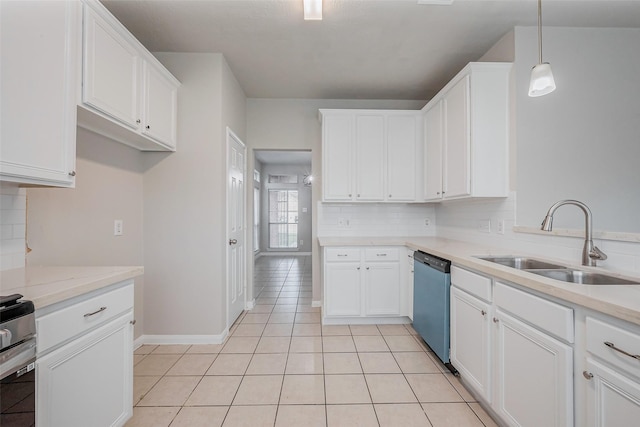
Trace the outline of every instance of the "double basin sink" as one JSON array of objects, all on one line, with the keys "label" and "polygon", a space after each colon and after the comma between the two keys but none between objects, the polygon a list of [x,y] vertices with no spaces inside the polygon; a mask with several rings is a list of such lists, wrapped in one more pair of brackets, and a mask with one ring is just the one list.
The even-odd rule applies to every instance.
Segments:
[{"label": "double basin sink", "polygon": [[525,271],[545,277],[565,282],[587,285],[640,285],[640,282],[632,281],[604,274],[588,271],[580,270],[530,258],[522,257],[476,257],[480,259],[516,269]]}]

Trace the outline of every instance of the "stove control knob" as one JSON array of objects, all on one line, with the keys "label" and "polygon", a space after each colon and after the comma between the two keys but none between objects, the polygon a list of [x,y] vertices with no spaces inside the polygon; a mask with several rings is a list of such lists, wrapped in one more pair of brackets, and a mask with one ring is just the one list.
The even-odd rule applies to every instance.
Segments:
[{"label": "stove control knob", "polygon": [[8,329],[2,329],[1,331],[0,329],[1,347],[1,348],[9,347],[7,346],[11,345],[12,335],[11,331]]}]

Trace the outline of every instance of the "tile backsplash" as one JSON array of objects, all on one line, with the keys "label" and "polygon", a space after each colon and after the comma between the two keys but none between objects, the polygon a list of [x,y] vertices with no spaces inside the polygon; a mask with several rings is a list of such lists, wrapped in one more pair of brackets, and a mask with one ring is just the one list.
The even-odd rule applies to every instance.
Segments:
[{"label": "tile backsplash", "polygon": [[[357,204],[326,203],[318,202],[316,213],[318,218],[317,235],[321,237],[328,236],[431,236],[435,234],[436,223],[435,218],[435,210],[433,206],[422,204],[387,204],[377,203]],[[428,220],[429,225],[425,225],[425,220]]]},{"label": "tile backsplash", "polygon": [[21,188],[14,184],[2,182],[0,185],[0,271],[24,267],[25,263],[26,231],[26,189]]}]

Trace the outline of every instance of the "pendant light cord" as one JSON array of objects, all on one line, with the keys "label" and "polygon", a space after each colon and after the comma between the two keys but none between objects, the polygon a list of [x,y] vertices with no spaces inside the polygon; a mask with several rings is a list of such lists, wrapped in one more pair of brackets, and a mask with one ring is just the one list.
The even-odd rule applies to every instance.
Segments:
[{"label": "pendant light cord", "polygon": [[538,0],[538,31],[539,53],[539,64],[542,64],[542,11],[542,0]]}]

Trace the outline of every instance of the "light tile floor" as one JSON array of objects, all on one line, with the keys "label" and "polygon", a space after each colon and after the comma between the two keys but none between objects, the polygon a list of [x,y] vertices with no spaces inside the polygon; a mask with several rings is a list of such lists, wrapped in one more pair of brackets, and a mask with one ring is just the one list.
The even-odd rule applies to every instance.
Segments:
[{"label": "light tile floor", "polygon": [[390,426],[395,427],[428,426],[480,427],[497,426],[454,376],[450,374],[409,325],[321,326],[319,309],[311,307],[311,257],[260,257],[255,267],[256,281],[261,289],[254,310],[243,313],[233,326],[225,343],[217,345],[184,345],[142,346],[134,353],[134,415],[126,427],[148,426],[233,427],[287,426],[322,427]]}]

